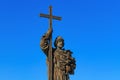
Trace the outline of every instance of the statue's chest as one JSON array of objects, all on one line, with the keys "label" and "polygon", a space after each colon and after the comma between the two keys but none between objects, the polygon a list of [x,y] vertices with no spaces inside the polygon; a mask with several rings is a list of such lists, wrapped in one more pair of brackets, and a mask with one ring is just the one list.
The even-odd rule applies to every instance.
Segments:
[{"label": "statue's chest", "polygon": [[64,50],[55,50],[54,55],[55,58],[60,60],[61,59],[65,59],[66,58],[66,54]]}]

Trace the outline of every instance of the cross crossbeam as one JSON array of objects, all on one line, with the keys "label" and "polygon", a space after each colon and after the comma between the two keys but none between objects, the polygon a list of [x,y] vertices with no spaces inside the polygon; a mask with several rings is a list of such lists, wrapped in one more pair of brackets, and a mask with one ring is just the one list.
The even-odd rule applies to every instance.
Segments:
[{"label": "cross crossbeam", "polygon": [[[49,18],[50,18],[50,15],[41,13],[40,16],[40,17]],[[61,20],[61,17],[56,16],[52,16],[52,19]]]}]

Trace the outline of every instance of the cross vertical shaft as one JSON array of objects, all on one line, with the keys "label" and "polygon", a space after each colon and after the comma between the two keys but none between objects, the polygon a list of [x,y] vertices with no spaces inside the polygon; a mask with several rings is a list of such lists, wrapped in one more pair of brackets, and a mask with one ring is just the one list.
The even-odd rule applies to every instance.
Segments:
[{"label": "cross vertical shaft", "polygon": [[[52,35],[51,33],[50,38],[49,48],[48,57],[48,62],[49,60],[48,67],[48,80],[54,80],[54,65],[53,60],[54,56],[52,50]],[[55,16],[52,15],[52,6],[50,6],[49,9],[49,15],[47,14],[42,14],[41,12],[40,17],[48,18],[49,20],[49,28],[53,29],[52,28],[52,19],[59,20],[61,20],[61,17]]]},{"label": "cross vertical shaft", "polygon": [[52,28],[52,6],[49,7],[50,15],[50,28]]},{"label": "cross vertical shaft", "polygon": [[[49,80],[54,80],[54,76],[53,78],[54,74],[53,68],[54,69],[53,63],[53,59],[52,46],[52,35],[51,33],[50,38],[49,51],[48,57],[49,61]],[[49,18],[50,22],[49,20],[50,24],[50,28],[52,29],[52,6],[49,7],[50,15],[50,20]]]}]

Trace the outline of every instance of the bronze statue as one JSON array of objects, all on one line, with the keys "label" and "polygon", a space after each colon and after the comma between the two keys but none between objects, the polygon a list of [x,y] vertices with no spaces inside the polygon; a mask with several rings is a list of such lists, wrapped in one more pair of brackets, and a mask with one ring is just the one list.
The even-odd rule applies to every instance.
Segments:
[{"label": "bronze statue", "polygon": [[74,70],[76,66],[75,61],[75,60],[72,56],[71,54],[73,53],[69,50],[66,50],[62,47],[64,47],[64,39],[60,36],[59,36],[55,39],[54,44],[55,48],[52,47],[52,31],[53,33],[52,26],[52,18],[55,19],[60,19],[60,17],[54,16],[52,16],[51,12],[51,8],[52,8],[50,5],[50,15],[47,15],[41,14],[41,17],[45,17],[50,18],[51,22],[50,20],[50,27],[47,32],[48,33],[45,33],[41,39],[40,44],[40,46],[42,50],[45,54],[47,57],[47,63],[48,67],[49,71],[48,69],[49,80],[69,80],[69,76],[70,74],[74,74]]}]

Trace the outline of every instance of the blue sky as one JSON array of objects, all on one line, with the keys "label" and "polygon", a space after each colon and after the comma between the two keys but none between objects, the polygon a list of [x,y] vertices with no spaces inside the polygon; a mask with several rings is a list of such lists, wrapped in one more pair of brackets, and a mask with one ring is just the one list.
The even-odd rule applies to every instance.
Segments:
[{"label": "blue sky", "polygon": [[48,9],[49,5],[53,5],[53,14],[57,16],[61,16],[62,17],[62,21],[53,21],[53,27],[54,31],[53,36],[53,40],[54,40],[56,36],[60,35],[61,36],[65,39],[65,49],[69,49],[74,52],[73,53],[73,57],[75,57],[77,62],[76,63],[76,67],[75,74],[70,76],[71,80],[120,80],[120,4],[119,6],[120,2],[119,0],[63,0],[8,0],[1,0],[0,3],[0,80],[47,80],[47,72],[46,57],[39,47],[39,44],[41,36],[47,31],[48,27],[48,19],[41,18],[39,17],[39,13],[48,13]]}]

